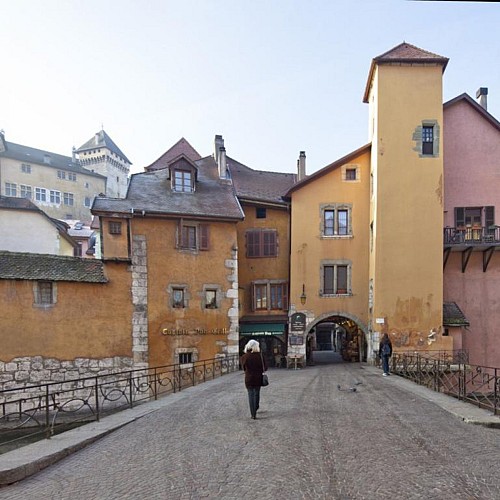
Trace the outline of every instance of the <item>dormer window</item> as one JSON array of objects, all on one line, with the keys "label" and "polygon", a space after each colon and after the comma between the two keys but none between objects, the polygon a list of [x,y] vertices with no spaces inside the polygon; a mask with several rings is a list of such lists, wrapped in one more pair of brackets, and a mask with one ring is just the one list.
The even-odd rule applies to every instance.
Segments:
[{"label": "dormer window", "polygon": [[172,185],[173,190],[177,192],[194,192],[193,178],[192,171],[176,169],[173,176]]}]

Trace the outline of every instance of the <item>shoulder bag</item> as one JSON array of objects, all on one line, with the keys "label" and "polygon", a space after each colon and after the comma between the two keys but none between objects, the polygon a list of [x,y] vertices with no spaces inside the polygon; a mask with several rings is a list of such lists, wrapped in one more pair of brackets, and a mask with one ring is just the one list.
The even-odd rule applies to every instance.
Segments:
[{"label": "shoulder bag", "polygon": [[[263,372],[262,377],[261,386],[264,387],[269,385],[269,379],[267,374]],[[264,363],[262,353],[261,351],[261,356],[262,366],[264,370]]]}]

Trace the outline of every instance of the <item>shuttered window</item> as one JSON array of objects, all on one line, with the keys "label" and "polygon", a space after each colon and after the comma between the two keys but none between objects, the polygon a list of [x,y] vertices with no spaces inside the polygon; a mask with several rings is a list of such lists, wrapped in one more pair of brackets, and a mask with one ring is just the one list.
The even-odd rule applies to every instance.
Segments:
[{"label": "shuttered window", "polygon": [[276,257],[278,253],[277,231],[270,229],[253,229],[246,232],[246,256],[250,258],[269,257]]}]

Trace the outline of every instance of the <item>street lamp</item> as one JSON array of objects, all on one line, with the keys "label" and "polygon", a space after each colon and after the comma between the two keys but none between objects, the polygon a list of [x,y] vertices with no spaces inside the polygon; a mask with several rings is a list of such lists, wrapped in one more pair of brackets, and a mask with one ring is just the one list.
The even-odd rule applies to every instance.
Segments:
[{"label": "street lamp", "polygon": [[302,293],[300,297],[300,301],[302,305],[305,305],[306,301],[306,297],[307,299],[305,292],[305,284],[303,284],[302,289]]}]

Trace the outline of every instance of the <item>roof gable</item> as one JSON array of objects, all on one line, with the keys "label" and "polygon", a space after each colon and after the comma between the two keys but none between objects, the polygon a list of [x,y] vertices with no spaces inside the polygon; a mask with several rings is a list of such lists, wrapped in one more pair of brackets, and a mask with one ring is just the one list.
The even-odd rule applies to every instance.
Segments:
[{"label": "roof gable", "polygon": [[371,143],[370,143],[354,151],[334,162],[328,165],[298,182],[293,186],[288,191],[285,196],[289,197],[291,193],[312,182],[320,178],[343,165],[352,161],[359,156],[365,153],[371,152]]},{"label": "roof gable", "polygon": [[167,168],[169,164],[179,156],[183,155],[191,161],[194,162],[202,158],[200,154],[195,150],[185,138],[181,138],[181,139],[151,164],[143,169],[146,171],[152,171]]},{"label": "roof gable", "polygon": [[444,103],[443,108],[445,110],[459,103],[465,103],[469,105],[484,118],[500,132],[500,122],[492,115],[471,97],[466,93],[464,93]]},{"label": "roof gable", "polygon": [[387,64],[428,64],[441,65],[443,73],[450,59],[425,50],[403,41],[402,43],[373,59],[371,65],[363,99],[363,102],[368,102],[368,96],[376,66]]}]

